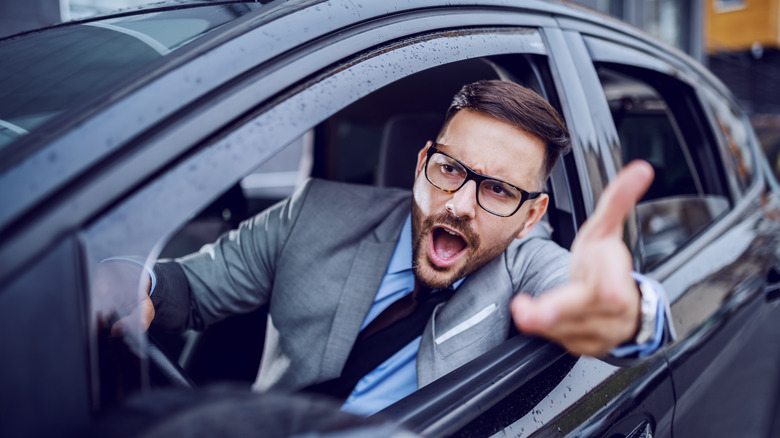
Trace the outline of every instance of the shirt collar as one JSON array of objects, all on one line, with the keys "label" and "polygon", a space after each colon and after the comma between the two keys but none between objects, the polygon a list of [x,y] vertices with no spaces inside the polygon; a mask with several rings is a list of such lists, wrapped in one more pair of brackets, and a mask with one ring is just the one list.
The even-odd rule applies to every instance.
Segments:
[{"label": "shirt collar", "polygon": [[393,274],[412,269],[412,239],[411,218],[411,214],[409,214],[406,219],[402,228],[399,241],[397,243],[395,250],[388,267],[387,274]]},{"label": "shirt collar", "polygon": [[[393,255],[387,269],[387,274],[394,274],[412,270],[412,238],[411,215],[409,213],[404,223],[399,240],[397,244]],[[453,285],[453,289],[457,289],[466,277],[456,281]]]}]

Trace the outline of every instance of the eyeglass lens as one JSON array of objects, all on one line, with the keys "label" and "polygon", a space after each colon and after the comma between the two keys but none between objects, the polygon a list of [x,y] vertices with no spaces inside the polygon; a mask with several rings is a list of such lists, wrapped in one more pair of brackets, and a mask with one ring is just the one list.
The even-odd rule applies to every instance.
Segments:
[{"label": "eyeglass lens", "polygon": [[[508,215],[514,213],[522,199],[522,193],[515,188],[503,182],[493,179],[485,179],[480,183],[477,193],[477,201],[485,210],[501,215]],[[464,183],[468,176],[468,172],[460,163],[449,157],[437,152],[430,156],[426,170],[426,175],[430,182],[442,190],[453,192],[459,189]]]}]

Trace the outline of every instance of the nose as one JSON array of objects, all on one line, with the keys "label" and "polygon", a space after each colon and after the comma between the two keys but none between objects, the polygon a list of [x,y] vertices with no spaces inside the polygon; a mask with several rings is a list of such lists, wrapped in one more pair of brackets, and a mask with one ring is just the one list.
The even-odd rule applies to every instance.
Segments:
[{"label": "nose", "polygon": [[458,217],[464,218],[473,219],[476,213],[477,206],[476,199],[476,193],[477,187],[475,181],[469,181],[457,191],[453,193],[451,197],[445,206],[451,213]]}]

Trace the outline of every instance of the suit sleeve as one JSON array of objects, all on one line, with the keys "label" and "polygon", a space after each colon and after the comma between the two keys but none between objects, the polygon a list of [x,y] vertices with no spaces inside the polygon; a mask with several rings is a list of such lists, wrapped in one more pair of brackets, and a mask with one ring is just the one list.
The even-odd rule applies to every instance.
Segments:
[{"label": "suit sleeve", "polygon": [[512,283],[515,287],[515,293],[525,293],[535,296],[555,287],[565,284],[568,279],[570,256],[570,252],[551,240],[549,234],[542,224],[538,224],[528,235],[513,245],[517,245],[515,251],[508,252],[508,270],[512,278]]},{"label": "suit sleeve", "polygon": [[213,243],[205,245],[197,252],[178,259],[158,262],[154,269],[157,276],[157,286],[152,296],[156,314],[153,323],[155,327],[170,331],[179,331],[192,328],[201,329],[230,315],[248,312],[266,303],[269,299],[277,260],[294,228],[303,204],[314,182],[308,181],[294,195],[246,221]]}]

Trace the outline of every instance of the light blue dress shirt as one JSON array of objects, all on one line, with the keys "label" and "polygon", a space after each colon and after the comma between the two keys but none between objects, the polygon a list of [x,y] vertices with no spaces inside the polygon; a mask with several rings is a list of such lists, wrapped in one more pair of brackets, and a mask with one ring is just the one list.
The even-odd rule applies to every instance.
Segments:
[{"label": "light blue dress shirt", "polygon": [[[341,410],[368,417],[412,393],[417,389],[417,378],[416,365],[421,336],[419,336],[361,379],[343,405]],[[406,220],[386,273],[375,298],[374,303],[362,325],[361,330],[365,327],[392,303],[413,291],[414,285],[414,277],[412,269],[412,247],[411,214]],[[646,344],[620,346],[610,353],[616,357],[624,357],[636,353],[641,357],[653,353],[659,346],[662,339],[665,320],[665,299],[659,284],[651,281],[654,290],[659,295],[655,337]],[[641,282],[651,280],[639,274],[634,274],[635,279]],[[457,288],[466,278],[457,281],[452,287]]]},{"label": "light blue dress shirt", "polygon": [[[416,365],[421,336],[420,335],[360,380],[344,404],[342,410],[360,415],[368,416],[384,408],[417,390],[417,378]],[[414,277],[412,269],[412,246],[411,215],[408,215],[386,273],[375,298],[374,303],[362,325],[361,330],[365,327],[392,303],[413,291],[414,287]],[[452,287],[457,288],[465,279],[460,279]]]}]

